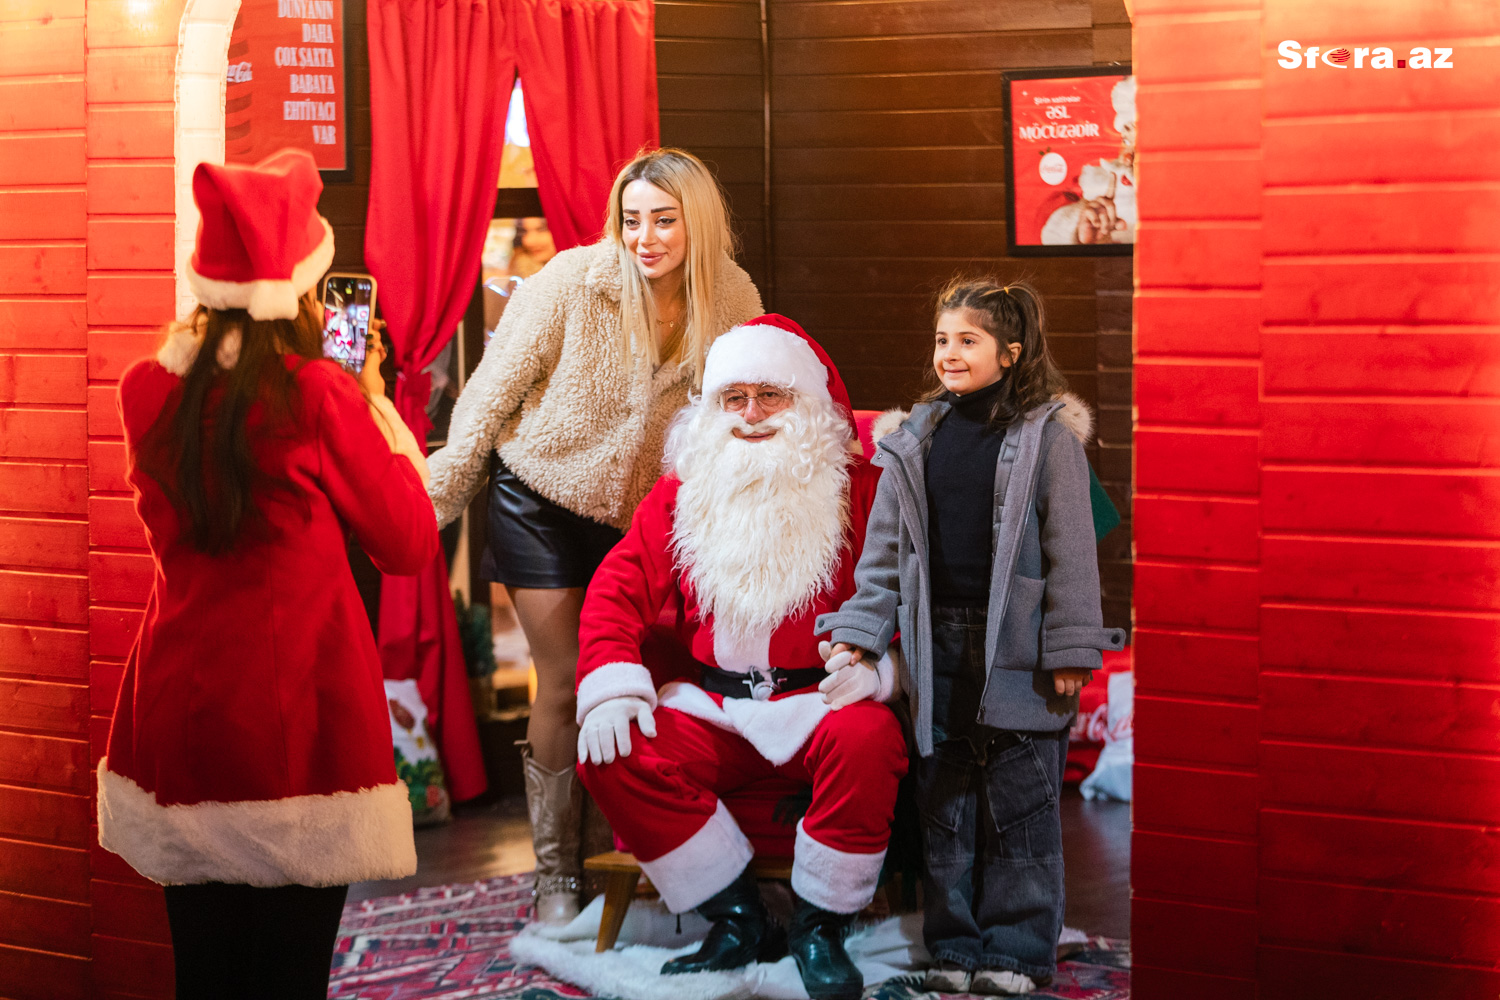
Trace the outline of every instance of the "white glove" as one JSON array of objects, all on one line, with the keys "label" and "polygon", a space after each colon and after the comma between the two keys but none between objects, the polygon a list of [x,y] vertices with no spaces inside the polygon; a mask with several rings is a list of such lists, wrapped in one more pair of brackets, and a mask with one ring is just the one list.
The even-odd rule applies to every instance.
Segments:
[{"label": "white glove", "polygon": [[635,721],[644,737],[650,738],[656,735],[653,710],[645,700],[637,697],[616,697],[604,701],[589,711],[581,725],[578,740],[579,763],[590,762],[596,765],[612,763],[617,755],[622,758],[631,754],[630,722]]},{"label": "white glove", "polygon": [[849,649],[833,655],[831,644],[825,640],[819,643],[819,651],[824,660],[828,676],[818,685],[826,703],[836,710],[859,701],[875,697],[880,687],[880,679],[875,669],[860,662],[854,662],[854,653]]}]

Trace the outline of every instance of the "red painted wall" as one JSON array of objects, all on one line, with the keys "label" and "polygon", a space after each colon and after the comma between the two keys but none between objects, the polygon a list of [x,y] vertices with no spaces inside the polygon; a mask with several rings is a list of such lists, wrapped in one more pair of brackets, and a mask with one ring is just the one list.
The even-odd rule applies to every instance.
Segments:
[{"label": "red painted wall", "polygon": [[[140,610],[150,590],[151,560],[123,478],[124,451],[115,403],[116,381],[130,363],[155,349],[161,327],[174,313],[173,240],[175,221],[173,139],[174,68],[183,0],[87,0],[87,240],[88,406],[91,761],[101,758],[126,656],[140,624]],[[97,844],[96,830],[91,830],[94,982],[99,993],[171,997],[171,952],[161,891]]]},{"label": "red painted wall", "polygon": [[[1135,995],[1140,998],[1361,997],[1493,997],[1500,989],[1500,326],[1500,6],[1342,0],[1136,0],[1135,67],[1140,83],[1140,241],[1137,249],[1135,482],[1137,741],[1132,930]],[[1319,46],[1453,47],[1452,70],[1281,69],[1275,49],[1284,38]]]},{"label": "red painted wall", "polygon": [[84,996],[88,988],[92,945],[89,718],[86,385],[86,154],[85,47],[83,2],[21,2],[0,6],[0,997]]},{"label": "red painted wall", "polygon": [[102,752],[125,655],[137,627],[149,577],[144,546],[121,476],[122,456],[113,385],[127,362],[149,351],[172,312],[173,152],[173,75],[181,0],[12,0],[0,6],[0,997],[171,996],[170,952],[160,891],[96,845],[92,769]]},{"label": "red painted wall", "polygon": [[[1432,14],[1413,1],[1139,0],[1134,34],[1141,112],[1141,242],[1137,250],[1135,523],[1138,702],[1133,946],[1137,997],[1494,997],[1500,982],[1500,446],[1500,10],[1462,3]],[[146,561],[124,488],[112,386],[128,360],[148,351],[172,310],[172,73],[180,0],[11,0],[0,7],[0,997],[170,996],[170,963],[159,893],[94,844],[92,774],[146,589]],[[1453,46],[1453,71],[1281,70],[1273,50],[1284,37],[1312,44]]]}]

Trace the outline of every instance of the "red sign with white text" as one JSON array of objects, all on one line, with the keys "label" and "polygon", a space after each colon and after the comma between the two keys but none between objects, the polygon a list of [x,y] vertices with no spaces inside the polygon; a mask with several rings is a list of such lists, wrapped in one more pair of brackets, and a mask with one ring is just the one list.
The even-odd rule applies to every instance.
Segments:
[{"label": "red sign with white text", "polygon": [[1048,246],[1134,243],[1136,223],[1135,182],[1133,167],[1136,114],[1134,77],[1122,74],[1012,80],[1011,85],[1011,137],[1015,231],[1013,238],[1016,246]]},{"label": "red sign with white text", "polygon": [[343,0],[243,0],[233,29],[229,49],[225,114],[225,160],[234,163],[254,163],[287,146],[311,152],[321,170],[342,170],[347,167]]}]

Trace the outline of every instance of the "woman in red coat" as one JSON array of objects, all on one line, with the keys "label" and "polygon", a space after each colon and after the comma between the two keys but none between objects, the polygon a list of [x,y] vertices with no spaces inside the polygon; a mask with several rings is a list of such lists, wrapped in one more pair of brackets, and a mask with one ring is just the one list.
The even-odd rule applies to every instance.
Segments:
[{"label": "woman in red coat", "polygon": [[203,219],[189,277],[202,306],[190,321],[171,330],[156,357],[136,363],[121,379],[119,400],[129,458],[128,475],[154,560],[154,582],[140,635],[129,658],[98,782],[100,843],[164,886],[176,958],[178,997],[325,997],[335,936],[348,882],[411,875],[416,865],[407,792],[395,773],[389,723],[376,647],[347,562],[345,534],[351,530],[381,570],[412,575],[434,556],[438,540],[420,450],[384,396],[375,353],[358,381],[321,355],[318,306],[310,293],[332,257],[332,233],[315,211],[321,183],[310,155],[288,150],[252,167],[199,165],[193,188]]}]

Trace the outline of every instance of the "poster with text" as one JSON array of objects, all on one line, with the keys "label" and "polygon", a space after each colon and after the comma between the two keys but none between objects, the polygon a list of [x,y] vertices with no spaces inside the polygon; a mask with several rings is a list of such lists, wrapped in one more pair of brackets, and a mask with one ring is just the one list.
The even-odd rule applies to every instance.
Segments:
[{"label": "poster with text", "polygon": [[1046,75],[1026,73],[1008,74],[1008,122],[1009,240],[1016,255],[1128,254],[1135,239],[1137,220],[1134,156],[1136,128],[1135,80],[1128,69],[1112,68],[1104,72],[1055,70]]},{"label": "poster with text", "polygon": [[253,163],[288,146],[310,151],[322,171],[344,171],[348,169],[343,0],[243,0],[232,33],[229,46],[225,114],[225,160],[234,163]]}]

